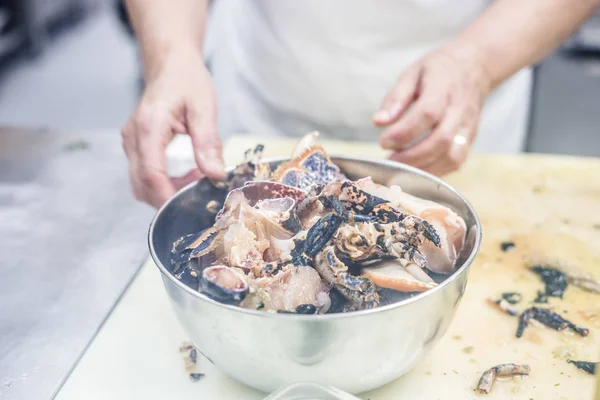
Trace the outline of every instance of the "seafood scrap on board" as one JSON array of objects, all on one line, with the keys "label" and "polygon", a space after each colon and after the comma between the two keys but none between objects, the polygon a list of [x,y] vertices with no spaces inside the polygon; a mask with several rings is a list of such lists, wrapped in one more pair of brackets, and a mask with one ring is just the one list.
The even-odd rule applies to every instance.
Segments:
[{"label": "seafood scrap on board", "polygon": [[582,336],[587,336],[589,333],[589,329],[580,327],[567,320],[555,312],[545,308],[531,307],[523,312],[520,317],[516,335],[517,338],[521,338],[525,329],[528,325],[529,319],[534,319],[546,326],[558,331],[562,331],[569,329]]},{"label": "seafood scrap on board", "polygon": [[184,342],[179,349],[180,353],[187,354],[187,356],[184,356],[185,369],[189,377],[193,382],[197,382],[205,376],[205,374],[197,371],[198,369],[198,349],[190,342]]},{"label": "seafood scrap on board", "polygon": [[[466,228],[464,220],[448,207],[406,193],[398,186],[387,187],[376,183],[369,177],[349,180],[317,142],[318,132],[311,132],[300,140],[288,161],[271,170],[269,163],[261,162],[263,146],[247,151],[245,161],[236,167],[225,182],[212,183],[230,191],[216,216],[214,225],[208,229],[182,237],[172,245],[172,273],[187,285],[217,301],[246,308],[281,313],[314,314],[370,309],[389,302],[388,293],[413,294],[435,288],[440,279],[454,272],[457,260],[465,240]],[[209,212],[215,213],[215,202],[211,201]]]},{"label": "seafood scrap on board", "polygon": [[492,367],[484,372],[481,377],[476,388],[477,393],[489,394],[497,377],[504,377],[525,376],[530,374],[530,368],[528,365],[506,364],[502,364]]},{"label": "seafood scrap on board", "polygon": [[583,361],[575,361],[568,359],[567,362],[574,365],[579,369],[591,375],[594,375],[596,371],[596,367],[597,363],[593,362]]}]

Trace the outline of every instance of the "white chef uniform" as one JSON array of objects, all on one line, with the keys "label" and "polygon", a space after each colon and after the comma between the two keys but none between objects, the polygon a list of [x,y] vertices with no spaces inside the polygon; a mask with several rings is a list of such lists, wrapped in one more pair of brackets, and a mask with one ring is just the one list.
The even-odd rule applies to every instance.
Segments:
[{"label": "white chef uniform", "polygon": [[[218,98],[219,128],[222,134],[243,133],[296,136],[318,129],[324,137],[358,140],[378,140],[380,129],[373,126],[371,118],[402,71],[428,52],[437,48],[454,37],[480,15],[489,4],[487,0],[215,0],[210,17],[206,48]],[[528,120],[532,75],[528,67],[514,75],[490,95],[484,106],[474,150],[490,152],[519,152],[524,144]]]}]

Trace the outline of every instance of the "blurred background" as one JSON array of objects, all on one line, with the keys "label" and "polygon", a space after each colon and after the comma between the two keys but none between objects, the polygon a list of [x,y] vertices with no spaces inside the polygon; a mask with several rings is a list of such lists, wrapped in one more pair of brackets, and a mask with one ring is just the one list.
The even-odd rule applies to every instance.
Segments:
[{"label": "blurred background", "polygon": [[[0,0],[0,125],[19,125],[81,130],[119,129],[136,103],[141,87],[141,69],[134,41],[120,0]],[[530,121],[530,129],[526,151],[600,156],[600,13],[582,27],[564,46],[537,66]]]},{"label": "blurred background", "polygon": [[0,125],[37,126],[72,130],[79,129],[92,130],[120,128],[135,104],[139,93],[140,64],[137,59],[136,47],[132,36],[128,33],[121,2],[113,0],[0,0]]}]

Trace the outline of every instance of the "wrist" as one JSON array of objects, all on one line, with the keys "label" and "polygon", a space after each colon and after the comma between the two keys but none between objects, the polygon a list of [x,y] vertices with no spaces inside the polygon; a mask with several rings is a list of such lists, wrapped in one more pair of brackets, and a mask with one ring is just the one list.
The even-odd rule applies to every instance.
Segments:
[{"label": "wrist", "polygon": [[144,64],[145,68],[144,72],[145,78],[148,83],[155,81],[158,77],[166,73],[176,72],[185,67],[193,66],[193,68],[205,68],[204,59],[201,47],[195,43],[180,42],[174,45],[166,44],[162,46],[157,46],[154,53],[144,58]]},{"label": "wrist", "polygon": [[492,69],[488,66],[484,52],[474,43],[464,40],[458,39],[451,42],[444,47],[444,51],[460,65],[463,65],[480,94],[483,99],[488,96],[497,84],[492,73]]}]

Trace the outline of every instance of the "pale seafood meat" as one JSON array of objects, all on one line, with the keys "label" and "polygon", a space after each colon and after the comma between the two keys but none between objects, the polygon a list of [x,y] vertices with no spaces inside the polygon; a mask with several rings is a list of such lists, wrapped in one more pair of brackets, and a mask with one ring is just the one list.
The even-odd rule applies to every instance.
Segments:
[{"label": "pale seafood meat", "polygon": [[223,235],[222,245],[216,250],[217,258],[227,260],[228,266],[246,269],[252,268],[257,264],[262,264],[263,253],[269,246],[269,242],[263,233],[260,238],[242,222],[239,222],[230,226]]},{"label": "pale seafood meat", "polygon": [[240,306],[247,308],[258,309],[266,311],[286,311],[290,312],[296,310],[299,306],[312,304],[317,312],[323,313],[327,312],[330,306],[331,302],[328,294],[329,290],[329,286],[323,282],[315,269],[308,267],[300,267],[290,266],[276,275],[267,276],[253,279],[250,280],[251,292]]},{"label": "pale seafood meat", "polygon": [[489,394],[498,376],[499,377],[509,377],[529,375],[531,370],[528,365],[519,365],[510,363],[512,364],[501,364],[493,367],[485,371],[481,377],[476,388],[476,391],[483,394]]},{"label": "pale seafood meat", "polygon": [[432,246],[431,242],[424,242],[420,250],[427,258],[432,271],[440,273],[451,273],[466,239],[466,225],[463,219],[451,209],[435,202],[417,197],[403,191],[399,186],[395,185],[388,187],[374,183],[370,178],[356,181],[363,190],[387,200],[395,207],[424,219],[432,225],[440,237],[441,241],[441,247]]},{"label": "pale seafood meat", "polygon": [[363,274],[374,282],[379,287],[397,290],[407,292],[422,292],[436,287],[437,283],[419,267],[415,264],[408,264],[409,268],[397,264],[401,263],[397,260],[389,260],[372,267],[367,267],[363,269]]},{"label": "pale seafood meat", "polygon": [[[183,282],[214,300],[241,307],[269,312],[311,314],[368,309],[390,302],[389,292],[404,293],[408,296],[436,288],[441,276],[453,273],[465,240],[466,226],[462,218],[448,207],[406,193],[398,186],[381,186],[368,177],[351,181],[317,142],[318,132],[311,132],[300,140],[290,159],[272,171],[268,164],[261,161],[262,146],[247,152],[244,162],[235,169],[226,182],[213,182],[220,187],[227,187],[229,191],[216,215],[214,225],[208,229],[182,237],[172,245],[172,272]],[[210,203],[216,208],[220,201]]]}]

